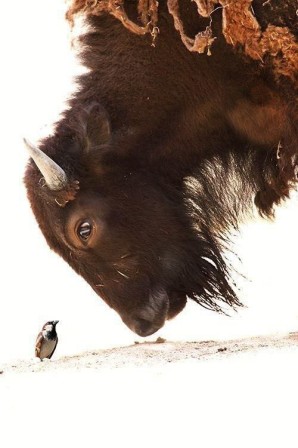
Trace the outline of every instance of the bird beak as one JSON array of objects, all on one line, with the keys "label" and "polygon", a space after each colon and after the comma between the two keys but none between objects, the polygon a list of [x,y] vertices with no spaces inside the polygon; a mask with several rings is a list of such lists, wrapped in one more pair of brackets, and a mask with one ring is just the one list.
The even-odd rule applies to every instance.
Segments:
[{"label": "bird beak", "polygon": [[52,322],[54,323],[52,324],[56,325],[60,322],[57,320]]}]

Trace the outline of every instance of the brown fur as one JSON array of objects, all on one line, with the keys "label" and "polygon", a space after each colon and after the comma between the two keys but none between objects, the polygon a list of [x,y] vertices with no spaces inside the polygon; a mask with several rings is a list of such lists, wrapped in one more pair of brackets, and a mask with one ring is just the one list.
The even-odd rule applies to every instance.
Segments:
[{"label": "brown fur", "polygon": [[[206,51],[211,55],[210,48],[217,36],[213,36],[211,25],[212,21],[212,15],[219,7],[222,11],[222,31],[227,42],[233,46],[241,45],[246,55],[263,63],[264,57],[270,57],[274,72],[277,78],[282,75],[291,78],[297,86],[298,60],[298,46],[295,36],[295,30],[297,35],[297,25],[292,25],[294,33],[284,24],[287,16],[294,21],[297,14],[297,4],[295,0],[283,1],[282,7],[276,3],[280,0],[273,0],[268,2],[248,0],[194,0],[199,15],[210,19],[209,24],[193,38],[186,34],[180,14],[179,0],[166,0],[169,12],[173,17],[175,27],[180,34],[182,40],[188,50],[201,53]],[[87,15],[100,15],[106,13],[113,15],[126,27],[131,31],[138,34],[144,34],[150,32],[156,37],[156,30],[158,26],[158,12],[159,2],[155,0],[138,0],[138,16],[143,25],[142,27],[129,19],[125,11],[125,3],[131,2],[123,0],[73,0],[67,13],[68,20],[73,21],[76,14],[81,13]],[[267,9],[271,8],[271,18],[285,17],[284,21],[280,19],[283,26],[276,26],[267,21],[266,28],[262,29],[254,11],[255,6],[262,21],[266,23]],[[259,9],[262,4],[263,10]]]},{"label": "brown fur", "polygon": [[[89,31],[78,39],[82,46],[81,59],[90,71],[78,79],[79,90],[70,101],[68,110],[57,124],[55,134],[43,141],[40,148],[62,167],[69,179],[68,187],[60,192],[49,190],[33,161],[28,165],[25,178],[29,199],[41,229],[50,247],[63,257],[120,316],[131,329],[142,335],[148,335],[162,326],[165,320],[173,317],[182,310],[188,297],[208,308],[219,311],[226,305],[240,305],[222,253],[228,244],[228,235],[250,211],[254,200],[261,214],[273,216],[274,206],[287,196],[297,180],[298,162],[297,158],[298,126],[297,99],[293,77],[278,72],[270,49],[263,54],[268,64],[244,54],[227,44],[227,28],[223,31],[223,10],[214,8],[214,2],[180,0],[172,12],[167,9],[171,1],[107,1],[73,2],[69,17],[82,10],[88,17]],[[189,36],[189,45],[193,46],[197,36],[209,26],[214,38],[211,56],[187,49],[181,35]],[[79,229],[82,222],[88,222],[92,231],[87,241],[80,239]],[[176,32],[173,13],[182,27]],[[152,33],[157,33],[156,26],[159,34],[152,47]],[[230,25],[229,36],[236,35],[235,29]],[[248,21],[252,20],[251,10],[246,10]],[[286,57],[286,49],[282,47],[280,58]],[[295,30],[289,20],[288,24],[291,34]],[[288,44],[293,38],[285,32]],[[267,35],[262,30],[259,42]],[[266,19],[261,29],[268,29]],[[277,20],[275,27],[284,25]]]}]

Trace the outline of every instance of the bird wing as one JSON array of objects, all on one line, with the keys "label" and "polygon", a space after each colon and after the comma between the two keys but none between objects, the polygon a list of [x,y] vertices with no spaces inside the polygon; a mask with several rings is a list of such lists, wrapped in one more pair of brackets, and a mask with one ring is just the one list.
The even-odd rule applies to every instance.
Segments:
[{"label": "bird wing", "polygon": [[58,342],[58,337],[57,335],[56,342],[56,343],[51,354],[48,356],[48,360],[49,358],[50,360],[53,355],[56,349]]},{"label": "bird wing", "polygon": [[40,357],[41,344],[42,344],[43,337],[41,332],[40,332],[37,337],[35,347],[35,355],[36,357]]}]

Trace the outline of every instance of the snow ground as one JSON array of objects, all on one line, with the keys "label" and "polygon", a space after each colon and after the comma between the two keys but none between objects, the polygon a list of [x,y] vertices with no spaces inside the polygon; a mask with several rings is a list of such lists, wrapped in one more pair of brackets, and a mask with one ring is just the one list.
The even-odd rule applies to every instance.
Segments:
[{"label": "snow ground", "polygon": [[93,353],[41,363],[27,362],[5,369],[0,379],[0,397],[1,440],[6,440],[4,447],[8,448],[23,445],[34,448],[39,446],[100,447],[128,446],[132,448],[174,446],[214,448],[220,446],[235,447],[297,447],[296,403],[298,398],[297,381],[298,340],[296,335],[289,338],[270,337],[226,342],[144,344]]}]

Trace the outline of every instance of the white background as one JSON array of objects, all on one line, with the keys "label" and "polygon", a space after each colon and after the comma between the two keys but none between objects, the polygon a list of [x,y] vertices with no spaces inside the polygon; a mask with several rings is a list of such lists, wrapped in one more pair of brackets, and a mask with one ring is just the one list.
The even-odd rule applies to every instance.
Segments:
[{"label": "white background", "polygon": [[[0,87],[1,131],[1,158],[0,195],[1,206],[0,233],[1,241],[0,320],[0,362],[18,358],[32,358],[36,336],[45,321],[55,319],[61,320],[57,328],[60,340],[55,357],[117,345],[129,344],[138,338],[127,329],[116,314],[56,255],[49,250],[31,212],[22,180],[27,157],[22,141],[23,136],[35,139],[42,135],[44,126],[56,120],[63,107],[63,100],[71,90],[71,76],[78,71],[70,51],[68,26],[64,20],[64,6],[61,0],[17,0],[1,4],[0,35],[1,54]],[[233,318],[218,316],[202,309],[191,302],[184,312],[173,321],[169,323],[157,334],[170,339],[183,339],[194,340],[212,338],[226,338],[239,335],[278,332],[297,329],[298,308],[297,285],[297,226],[298,222],[297,201],[294,196],[287,208],[280,209],[275,223],[259,221],[245,227],[236,247],[243,261],[242,271],[250,281],[238,280],[241,289],[240,298],[249,306]]]},{"label": "white background", "polygon": [[[189,359],[157,368],[125,366],[121,369],[87,370],[82,357],[78,371],[60,370],[41,373],[0,374],[0,446],[6,448],[21,446],[51,448],[55,447],[90,448],[128,447],[231,448],[297,448],[297,350],[272,348],[256,353],[238,353],[233,356],[201,360]],[[15,0],[1,3],[0,28],[0,55],[1,165],[0,188],[1,215],[0,224],[1,245],[0,286],[0,364],[16,358],[29,359],[33,356],[35,338],[45,320],[59,319],[58,329],[60,340],[53,362],[61,356],[116,345],[129,344],[138,338],[127,329],[116,314],[56,255],[49,250],[30,210],[22,180],[27,157],[22,142],[23,135],[33,140],[43,134],[43,126],[54,121],[63,107],[62,101],[71,89],[70,77],[76,69],[69,51],[68,28],[63,19],[64,9],[62,0]],[[193,340],[224,338],[242,335],[281,332],[297,329],[298,308],[297,291],[297,199],[293,198],[287,208],[279,210],[276,223],[256,222],[245,227],[236,247],[243,260],[242,271],[251,281],[239,280],[240,296],[248,306],[236,316],[229,318],[212,314],[191,303],[182,314],[160,331],[160,335],[172,340],[180,339]]]}]

